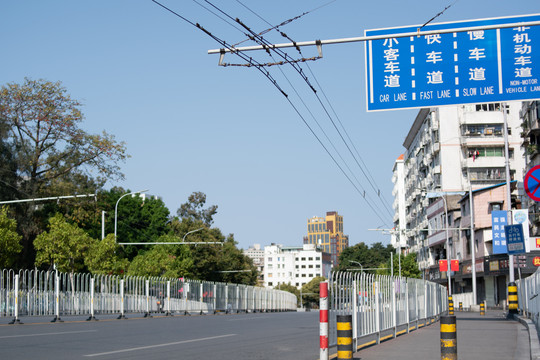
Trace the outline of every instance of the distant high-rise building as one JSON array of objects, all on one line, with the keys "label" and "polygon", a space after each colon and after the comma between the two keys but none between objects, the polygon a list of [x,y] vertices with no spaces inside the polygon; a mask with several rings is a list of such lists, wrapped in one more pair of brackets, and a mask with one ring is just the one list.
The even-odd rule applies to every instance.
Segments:
[{"label": "distant high-rise building", "polygon": [[261,249],[261,244],[255,244],[247,249],[248,250],[243,250],[243,254],[253,260],[253,265],[256,266],[258,273],[258,283],[261,287],[264,283],[263,279],[264,269],[264,249]]},{"label": "distant high-rise building", "polygon": [[343,216],[339,215],[336,211],[326,212],[326,217],[319,217],[315,216],[307,220],[307,235],[304,239],[304,244],[313,244],[320,248],[324,252],[330,254],[333,267],[337,265],[339,256],[343,250],[349,246],[348,235],[344,235],[343,230]]}]

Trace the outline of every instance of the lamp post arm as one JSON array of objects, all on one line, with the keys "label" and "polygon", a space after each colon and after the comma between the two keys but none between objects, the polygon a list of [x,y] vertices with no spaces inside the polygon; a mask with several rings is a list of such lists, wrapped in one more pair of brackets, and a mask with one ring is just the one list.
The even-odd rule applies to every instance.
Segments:
[{"label": "lamp post arm", "polygon": [[125,196],[132,195],[134,194],[147,192],[149,190],[143,190],[139,191],[127,193],[121,196],[117,201],[115,207],[115,225],[114,232],[115,240],[116,242],[117,234],[117,211],[118,205],[121,199],[125,197]]},{"label": "lamp post arm", "polygon": [[185,241],[186,236],[189,234],[205,229],[203,228],[205,227],[201,228],[187,232],[183,237],[183,241]]}]

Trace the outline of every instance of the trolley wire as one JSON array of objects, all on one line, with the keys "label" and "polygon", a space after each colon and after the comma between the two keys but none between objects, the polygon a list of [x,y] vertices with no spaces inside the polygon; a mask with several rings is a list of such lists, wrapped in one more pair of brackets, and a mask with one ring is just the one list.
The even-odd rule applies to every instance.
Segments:
[{"label": "trolley wire", "polygon": [[[330,157],[343,174],[353,186],[359,194],[363,197],[367,204],[378,218],[385,223],[386,222],[373,205],[367,200],[365,190],[362,192],[349,176],[312,128],[308,123],[304,117],[285,91],[281,88],[277,82],[263,66],[263,65],[254,59],[237,50],[230,44],[216,36],[199,24],[190,20],[162,4],[156,0],[151,1],[191,25],[202,31],[222,46],[227,49],[233,54],[239,57],[260,71],[286,98],[290,105],[308,128],[312,134]],[[309,85],[316,94],[316,91],[309,82],[302,69],[296,67],[293,62],[292,65],[295,69]],[[287,63],[289,56],[281,51],[276,51]],[[205,0],[209,4],[228,18],[232,19],[232,17]],[[240,22],[241,25],[252,34],[253,39],[260,37]],[[266,53],[270,54],[268,43],[263,38],[262,41],[266,44]],[[277,49],[271,49],[275,51]]]}]

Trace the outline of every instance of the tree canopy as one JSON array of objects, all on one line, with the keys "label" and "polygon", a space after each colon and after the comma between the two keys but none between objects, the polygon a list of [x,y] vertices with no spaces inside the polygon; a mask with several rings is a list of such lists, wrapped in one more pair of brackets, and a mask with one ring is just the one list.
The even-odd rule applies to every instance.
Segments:
[{"label": "tree canopy", "polygon": [[0,210],[0,268],[10,268],[14,264],[17,255],[21,252],[22,248],[20,241],[22,237],[16,232],[16,221],[8,217],[8,211],[7,207],[2,207]]},{"label": "tree canopy", "polygon": [[380,265],[390,259],[390,254],[395,250],[391,245],[387,245],[386,247],[379,242],[373,244],[369,248],[363,241],[353,246],[344,249],[339,258],[339,263],[338,270],[345,270],[353,268],[373,269],[365,271],[374,273],[376,268],[380,267]]},{"label": "tree canopy", "polygon": [[[79,127],[84,118],[81,103],[71,98],[61,83],[26,78],[22,84],[10,83],[0,87],[0,151],[0,194],[11,200],[67,195],[81,194],[81,190],[95,192],[109,179],[123,179],[119,164],[127,158],[125,145],[116,141],[114,136],[106,133],[96,134],[88,133]],[[22,236],[23,254],[23,264],[29,265],[33,260],[34,255],[32,241],[45,227],[48,219],[52,214],[46,211],[48,207],[40,205],[36,210],[35,204],[26,203],[13,205],[19,232]]]},{"label": "tree canopy", "polygon": [[213,222],[213,217],[217,212],[218,205],[213,205],[205,209],[204,207],[206,202],[206,195],[201,192],[193,192],[189,197],[187,202],[181,205],[177,212],[178,216],[183,219],[189,219],[195,221],[202,221],[206,226],[210,226]]}]

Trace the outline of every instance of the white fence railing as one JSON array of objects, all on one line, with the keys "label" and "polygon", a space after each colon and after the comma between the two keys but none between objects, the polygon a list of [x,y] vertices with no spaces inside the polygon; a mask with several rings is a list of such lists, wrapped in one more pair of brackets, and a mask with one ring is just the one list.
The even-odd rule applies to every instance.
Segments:
[{"label": "white fence railing", "polygon": [[540,267],[535,273],[526,278],[516,281],[518,293],[518,308],[522,310],[524,315],[533,321],[538,331],[539,327],[540,308]]},{"label": "white fence railing", "polygon": [[173,279],[157,277],[138,277],[106,275],[104,276],[79,273],[61,273],[53,271],[25,270],[0,270],[0,317],[43,316],[111,314],[164,312],[169,313],[214,313],[220,311],[230,312],[283,311],[296,310],[297,304],[296,296],[288,292],[244,285],[231,284],[182,279]]},{"label": "white fence railing", "polygon": [[452,298],[455,310],[459,310],[459,304],[461,303],[462,306],[464,310],[470,310],[472,306],[477,304],[474,300],[473,294],[472,292],[470,293],[466,293],[452,294]]},{"label": "white fence railing", "polygon": [[334,272],[329,280],[328,291],[330,305],[329,310],[329,346],[335,346],[337,342],[336,315],[352,315],[353,345],[354,350],[363,338],[371,337],[378,344],[382,338],[396,336],[401,332],[406,332],[435,321],[440,315],[448,310],[447,290],[444,286],[423,280],[350,272]]}]

